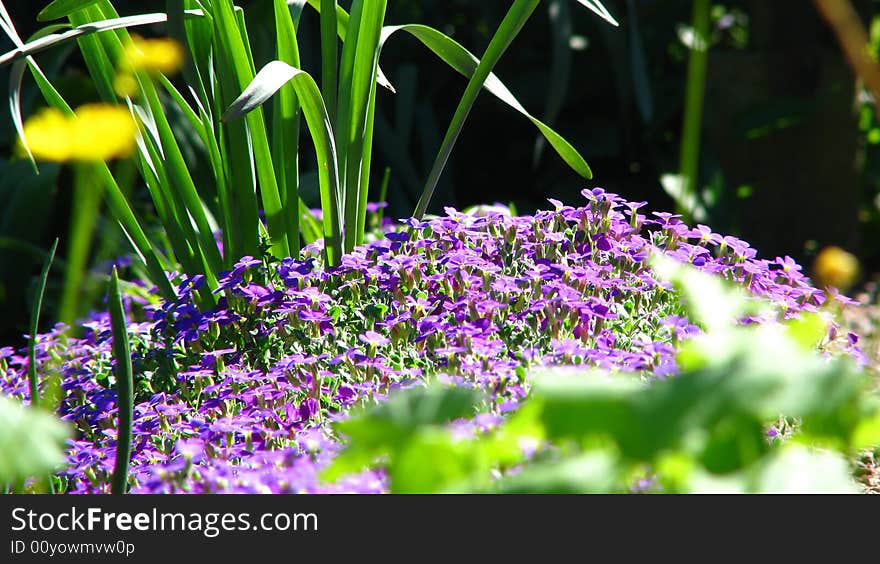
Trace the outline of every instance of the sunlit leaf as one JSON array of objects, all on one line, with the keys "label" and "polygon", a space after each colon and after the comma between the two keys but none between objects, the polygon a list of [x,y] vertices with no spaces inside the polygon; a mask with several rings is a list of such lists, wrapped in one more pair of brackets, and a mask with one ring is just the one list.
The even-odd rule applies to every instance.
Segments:
[{"label": "sunlit leaf", "polygon": [[42,411],[27,407],[16,401],[0,396],[0,483],[13,483],[54,470],[63,461],[64,443],[70,435],[68,428],[54,416]]},{"label": "sunlit leaf", "polygon": [[53,0],[42,10],[37,14],[37,20],[42,22],[49,21],[66,17],[77,11],[88,7],[98,2],[98,0]]}]

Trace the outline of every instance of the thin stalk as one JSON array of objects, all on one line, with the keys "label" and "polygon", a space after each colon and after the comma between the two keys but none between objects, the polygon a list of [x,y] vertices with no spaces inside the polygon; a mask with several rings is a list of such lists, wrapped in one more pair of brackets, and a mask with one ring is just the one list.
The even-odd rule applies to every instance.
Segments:
[{"label": "thin stalk", "polygon": [[698,182],[698,175],[701,131],[708,61],[710,16],[710,0],[695,0],[693,6],[692,23],[694,35],[690,53],[686,89],[685,107],[680,155],[681,195],[677,203],[677,212],[682,215],[685,222],[690,221],[691,203],[696,201]]},{"label": "thin stalk", "polygon": [[428,177],[425,187],[414,212],[414,217],[423,218],[436,186],[471,110],[486,80],[499,60],[523,27],[541,0],[516,0],[508,12],[491,41],[474,74],[471,78],[457,108]]},{"label": "thin stalk", "polygon": [[117,270],[113,268],[108,295],[108,301],[113,339],[113,353],[116,365],[115,371],[117,392],[118,424],[115,467],[112,479],[111,490],[113,494],[124,494],[127,490],[127,483],[131,452],[133,411],[134,396],[133,391],[133,374],[131,353],[123,304],[120,291]]},{"label": "thin stalk", "polygon": [[38,407],[40,403],[40,399],[37,370],[36,369],[36,341],[42,304],[50,268],[54,259],[59,241],[57,237],[44,261],[32,309],[31,315],[30,330],[28,342],[28,376],[30,388],[31,402],[31,406]]}]

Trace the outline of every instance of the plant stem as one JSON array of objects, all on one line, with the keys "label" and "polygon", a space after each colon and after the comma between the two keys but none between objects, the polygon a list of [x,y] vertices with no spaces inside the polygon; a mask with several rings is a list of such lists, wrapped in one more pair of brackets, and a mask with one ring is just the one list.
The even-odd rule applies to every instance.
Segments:
[{"label": "plant stem", "polygon": [[74,196],[64,281],[58,316],[60,321],[72,327],[79,313],[79,306],[82,302],[82,290],[89,253],[98,217],[102,194],[100,184],[94,181],[94,173],[91,164],[77,162],[74,166]]}]

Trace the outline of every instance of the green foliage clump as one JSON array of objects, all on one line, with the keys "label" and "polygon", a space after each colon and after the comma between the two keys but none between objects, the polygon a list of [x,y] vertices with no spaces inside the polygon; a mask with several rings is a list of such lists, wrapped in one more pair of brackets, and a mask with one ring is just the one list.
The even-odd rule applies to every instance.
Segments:
[{"label": "green foliage clump", "polygon": [[[639,489],[662,492],[847,493],[857,491],[846,457],[880,442],[880,403],[863,371],[849,357],[821,355],[816,350],[826,324],[815,314],[781,324],[748,325],[730,321],[756,305],[711,276],[686,267],[655,259],[654,269],[681,291],[692,316],[704,323],[708,332],[684,343],[677,357],[681,373],[666,380],[647,382],[635,375],[565,367],[537,370],[528,402],[494,431],[462,440],[444,423],[461,414],[461,410],[445,412],[446,418],[428,417],[415,408],[431,409],[442,402],[451,403],[462,394],[456,389],[403,392],[389,404],[336,424],[336,430],[351,439],[349,445],[325,473],[328,478],[361,468],[368,461],[385,460],[393,492],[611,493]],[[769,424],[780,417],[796,422],[796,432],[784,441]],[[411,407],[399,411],[393,426],[385,425],[392,405]]]}]

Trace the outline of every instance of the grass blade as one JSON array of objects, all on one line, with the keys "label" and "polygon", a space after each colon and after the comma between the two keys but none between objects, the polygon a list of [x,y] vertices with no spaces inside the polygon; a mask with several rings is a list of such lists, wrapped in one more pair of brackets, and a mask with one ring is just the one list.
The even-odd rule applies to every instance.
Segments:
[{"label": "grass blade", "polygon": [[[185,22],[185,12],[186,0],[166,0],[167,27],[169,36],[181,46],[185,48],[189,45]],[[196,85],[200,84],[196,73],[195,66],[191,57],[185,57],[182,70],[183,75],[187,83],[191,85]]]},{"label": "grass blade", "polygon": [[[259,181],[261,199],[268,229],[272,242],[272,251],[275,256],[281,258],[290,254],[285,217],[274,169],[265,121],[262,111],[253,111],[247,117],[247,124],[250,135],[250,142],[247,150],[252,153],[257,177]],[[250,56],[246,42],[246,37],[234,12],[231,0],[214,1],[215,34],[227,59],[227,64],[233,71],[239,90],[247,88],[254,78],[253,62]]]},{"label": "grass blade", "polygon": [[[527,112],[511,93],[491,71],[494,65],[478,59],[461,45],[446,35],[430,27],[416,24],[390,26],[383,28],[379,48],[396,32],[402,30],[409,33],[418,39],[454,69],[473,81],[478,71],[482,74],[488,66],[488,78],[475,82],[485,82],[484,86],[487,90],[531,121],[568,165],[584,178],[592,178],[592,172],[583,157],[563,138],[551,128]],[[342,9],[337,9],[338,35],[348,44],[347,30],[351,17]],[[443,167],[436,166],[443,153],[435,160],[435,179],[429,178],[429,184],[435,188]],[[379,67],[376,81],[394,92],[393,86],[386,82]],[[598,9],[603,14],[611,16],[598,2],[587,7]],[[307,0],[311,7],[320,11],[320,0]],[[477,86],[472,88],[470,93],[466,92],[469,97],[473,97],[472,104],[480,88]],[[518,0],[511,10],[522,10],[523,4],[522,0]],[[423,192],[425,203],[430,199],[430,195],[426,198]],[[500,29],[496,37],[505,30]],[[528,13],[535,9],[532,5]],[[452,142],[447,149],[451,151]],[[537,4],[533,0],[529,4]],[[479,65],[484,65],[482,71]]]},{"label": "grass blade", "polygon": [[113,267],[108,294],[108,302],[113,340],[113,354],[115,361],[115,375],[116,379],[118,423],[115,467],[113,473],[111,489],[113,494],[126,494],[131,451],[134,391],[131,351],[123,303],[119,287],[118,272]]},{"label": "grass blade", "polygon": [[[375,78],[372,78],[366,116],[367,120],[362,137],[362,145],[358,151],[361,155],[360,174],[359,183],[357,191],[357,208],[354,226],[356,230],[356,234],[352,241],[350,250],[364,242],[366,227],[366,209],[368,201],[369,183],[371,167],[376,107],[377,91]],[[377,63],[373,69],[378,68]]]},{"label": "grass blade", "polygon": [[[337,18],[337,36],[344,42],[347,36],[347,31],[350,17],[344,8],[338,5],[336,10]],[[389,81],[380,67],[377,72],[377,83],[384,88],[388,89],[390,92],[395,93],[395,89]],[[307,3],[320,14],[321,10],[320,2],[323,0],[293,0],[292,3],[298,5]]]},{"label": "grass blade", "polygon": [[414,212],[414,217],[423,218],[439,179],[478,95],[491,71],[535,10],[540,0],[516,0],[509,10],[492,39],[468,84],[456,110],[433,165],[421,196]]},{"label": "grass blade", "polygon": [[[157,130],[163,158],[154,162],[159,167],[164,168],[169,182],[160,185],[171,194],[165,198],[169,202],[179,202],[178,207],[186,207],[175,211],[181,222],[189,222],[189,215],[197,226],[196,237],[199,249],[207,264],[200,271],[210,278],[222,270],[224,264],[215,240],[212,226],[194,183],[192,176],[163,107],[157,90],[151,79],[139,72],[136,76],[140,86],[140,92],[150,111]],[[84,48],[83,55],[87,61],[94,60],[110,68],[101,71],[101,78],[112,82],[115,76],[113,62],[123,56],[125,42],[131,41],[126,30],[118,30],[111,34],[102,34],[93,39],[100,42],[97,48]],[[103,0],[95,6],[71,16],[71,21],[78,24],[117,18],[118,14],[109,2]],[[205,292],[209,297],[214,298],[210,293]]]},{"label": "grass blade", "polygon": [[337,83],[338,62],[337,39],[337,0],[321,0],[320,23],[321,47],[321,62],[322,66],[321,85],[322,94],[324,98],[332,124],[336,125]]},{"label": "grass blade", "polygon": [[[569,0],[551,0],[548,6],[548,12],[550,23],[552,47],[552,60],[548,78],[547,97],[543,120],[547,124],[552,125],[558,117],[562,109],[568,89],[572,67],[570,42],[572,34],[571,10]],[[543,152],[546,140],[542,136],[538,136],[535,142],[533,157],[533,166],[537,167]]]},{"label": "grass blade", "polygon": [[335,265],[342,255],[340,193],[335,142],[329,116],[317,85],[310,75],[281,61],[272,61],[262,68],[254,79],[225,112],[222,121],[227,122],[240,118],[257,109],[285,84],[289,82],[294,86],[315,146],[318,160],[319,182],[322,202],[325,244],[328,264]]},{"label": "grass blade", "polygon": [[359,237],[362,227],[360,223],[360,201],[365,201],[368,188],[364,181],[368,179],[370,160],[367,152],[373,142],[366,137],[372,134],[372,117],[369,110],[375,103],[375,95],[379,49],[387,4],[385,0],[354,0],[352,7],[343,48],[339,82],[340,90],[338,119],[336,125],[336,138],[344,200],[345,251],[349,252],[360,242]]},{"label": "grass blade", "polygon": [[[300,249],[300,223],[298,210],[299,194],[299,164],[300,107],[295,89],[290,83],[281,87],[279,95],[274,105],[272,157],[276,172],[280,195],[283,203],[291,256],[296,256]],[[295,18],[285,0],[274,0],[274,12],[276,27],[277,59],[297,68],[301,66],[296,30],[299,14]],[[336,38],[334,20],[333,41]],[[330,118],[332,123],[333,117],[331,113]]]},{"label": "grass blade", "polygon": [[[99,21],[85,23],[62,33],[53,33],[35,39],[0,56],[0,67],[15,60],[38,53],[88,35],[115,30],[167,22],[167,15],[163,13],[151,13],[141,15],[122,17],[109,18]],[[185,17],[203,17],[204,13],[200,10],[186,10]],[[54,30],[54,25],[49,27]]]},{"label": "grass blade", "polygon": [[21,145],[35,172],[40,173],[31,150],[24,136],[24,128],[22,116],[21,97],[21,91],[23,79],[27,66],[27,61],[16,61],[10,70],[8,99],[9,109],[18,138],[21,140]]},{"label": "grass blade", "polygon": [[[39,170],[31,150],[24,136],[24,129],[22,117],[21,97],[22,81],[28,64],[36,66],[36,62],[31,56],[24,61],[16,61],[10,72],[8,99],[10,112],[17,135],[35,172],[39,175]],[[17,48],[23,48],[24,44],[19,35],[3,3],[0,1],[0,26]],[[38,38],[51,32],[39,32],[33,37]],[[51,26],[56,28],[59,26]]]},{"label": "grass blade", "polygon": [[[176,298],[176,293],[164,272],[166,263],[153,247],[106,164],[102,163],[95,166],[98,179],[104,186],[104,194],[109,208],[140,259],[144,263],[152,281],[158,288],[163,297],[170,300]],[[39,67],[31,64],[30,69],[43,96],[49,105],[58,109],[68,115],[73,115],[72,109],[54,87]]]},{"label": "grass blade", "polygon": [[66,17],[75,12],[97,3],[100,0],[54,0],[38,13],[37,20],[41,22],[49,21]]},{"label": "grass blade", "polygon": [[36,364],[36,342],[39,324],[39,319],[48,278],[49,271],[55,256],[59,240],[56,238],[49,252],[44,261],[32,307],[30,325],[30,330],[28,342],[28,377],[29,381],[32,406],[39,406],[40,402],[39,385]]}]

